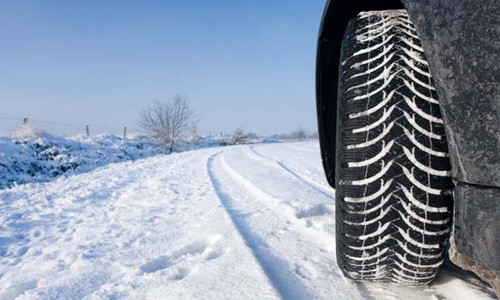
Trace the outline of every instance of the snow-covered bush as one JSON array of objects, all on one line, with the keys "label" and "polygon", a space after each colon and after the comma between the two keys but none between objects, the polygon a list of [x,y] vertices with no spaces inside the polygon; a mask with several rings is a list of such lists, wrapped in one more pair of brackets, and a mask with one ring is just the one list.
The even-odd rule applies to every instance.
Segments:
[{"label": "snow-covered bush", "polygon": [[232,139],[232,143],[235,144],[247,144],[249,143],[249,139],[247,133],[241,128],[237,128],[233,134]]},{"label": "snow-covered bush", "polygon": [[[105,134],[89,137],[81,135],[69,137],[54,136],[41,131],[34,130],[28,126],[24,126],[10,136],[0,136],[0,190],[20,184],[49,181],[63,175],[71,175],[90,171],[107,164],[137,159],[166,153],[164,146],[145,136],[135,136],[125,139],[113,135]],[[172,152],[180,152],[210,147],[214,147],[240,143],[256,143],[262,141],[244,139],[244,135],[237,135],[237,139],[230,137],[230,144],[222,137],[209,138],[197,135],[196,140],[191,136],[179,140],[173,145]]]},{"label": "snow-covered bush", "polygon": [[46,135],[47,135],[47,133],[40,129],[35,128],[33,127],[29,124],[24,124],[14,131],[11,134],[12,137],[21,138],[33,138],[42,137]]},{"label": "snow-covered bush", "polygon": [[124,139],[111,135],[100,135],[93,137],[76,136],[69,138],[54,136],[45,133],[41,134],[34,131],[29,132],[29,128],[23,128],[24,132],[17,132],[9,137],[0,135],[0,189],[23,183],[48,181],[64,174],[74,174],[89,171],[101,166],[111,163],[141,158],[163,153],[163,149],[157,146],[144,137],[137,137],[133,139]]}]

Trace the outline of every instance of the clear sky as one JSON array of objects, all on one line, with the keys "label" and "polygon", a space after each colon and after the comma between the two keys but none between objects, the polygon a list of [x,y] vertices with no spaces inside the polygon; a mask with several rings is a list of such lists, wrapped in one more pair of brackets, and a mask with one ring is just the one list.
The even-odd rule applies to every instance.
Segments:
[{"label": "clear sky", "polygon": [[25,115],[33,119],[72,124],[86,124],[119,128],[123,126],[136,127],[140,110],[146,105],[179,93],[187,97],[199,118],[198,128],[203,132],[230,132],[239,127],[263,135],[292,131],[301,126],[312,132],[316,130],[314,79],[316,42],[325,0],[181,0],[135,1],[6,1],[0,0],[0,118],[20,118]]}]

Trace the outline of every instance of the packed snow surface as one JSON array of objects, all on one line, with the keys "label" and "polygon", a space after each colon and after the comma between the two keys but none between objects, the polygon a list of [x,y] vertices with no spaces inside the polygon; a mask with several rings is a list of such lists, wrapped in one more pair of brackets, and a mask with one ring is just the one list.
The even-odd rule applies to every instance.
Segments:
[{"label": "packed snow surface", "polygon": [[358,285],[344,278],[335,263],[335,193],[325,182],[317,143],[302,143],[234,146],[213,148],[159,156],[108,165],[83,174],[59,178],[52,182],[27,184],[0,191],[0,299],[299,299],[489,299],[494,297],[491,290],[468,275],[446,268],[432,285],[414,288],[379,285]]}]

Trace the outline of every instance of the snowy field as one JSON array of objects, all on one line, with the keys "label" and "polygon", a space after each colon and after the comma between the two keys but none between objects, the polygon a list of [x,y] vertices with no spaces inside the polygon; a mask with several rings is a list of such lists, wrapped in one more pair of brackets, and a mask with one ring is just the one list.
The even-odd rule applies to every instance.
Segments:
[{"label": "snowy field", "polygon": [[447,267],[433,285],[417,288],[410,288],[376,285],[357,285],[343,278],[335,263],[334,191],[327,186],[322,170],[317,143],[301,143],[235,146],[220,148],[211,148],[108,165],[83,174],[59,178],[52,182],[27,184],[0,191],[0,299],[204,299],[494,299],[494,293],[475,278]]}]

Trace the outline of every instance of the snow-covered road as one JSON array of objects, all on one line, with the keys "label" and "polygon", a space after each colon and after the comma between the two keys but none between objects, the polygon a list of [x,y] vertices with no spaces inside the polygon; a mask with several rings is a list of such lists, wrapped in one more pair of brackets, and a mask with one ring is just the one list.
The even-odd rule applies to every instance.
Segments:
[{"label": "snow-covered road", "polygon": [[89,173],[59,179],[50,183],[24,185],[0,192],[0,299],[145,299],[397,299],[489,299],[494,297],[491,291],[475,279],[462,273],[445,269],[433,285],[419,288],[407,288],[377,285],[357,285],[343,278],[335,263],[334,191],[328,186],[323,175],[317,142],[240,146],[206,149],[110,165]]}]

